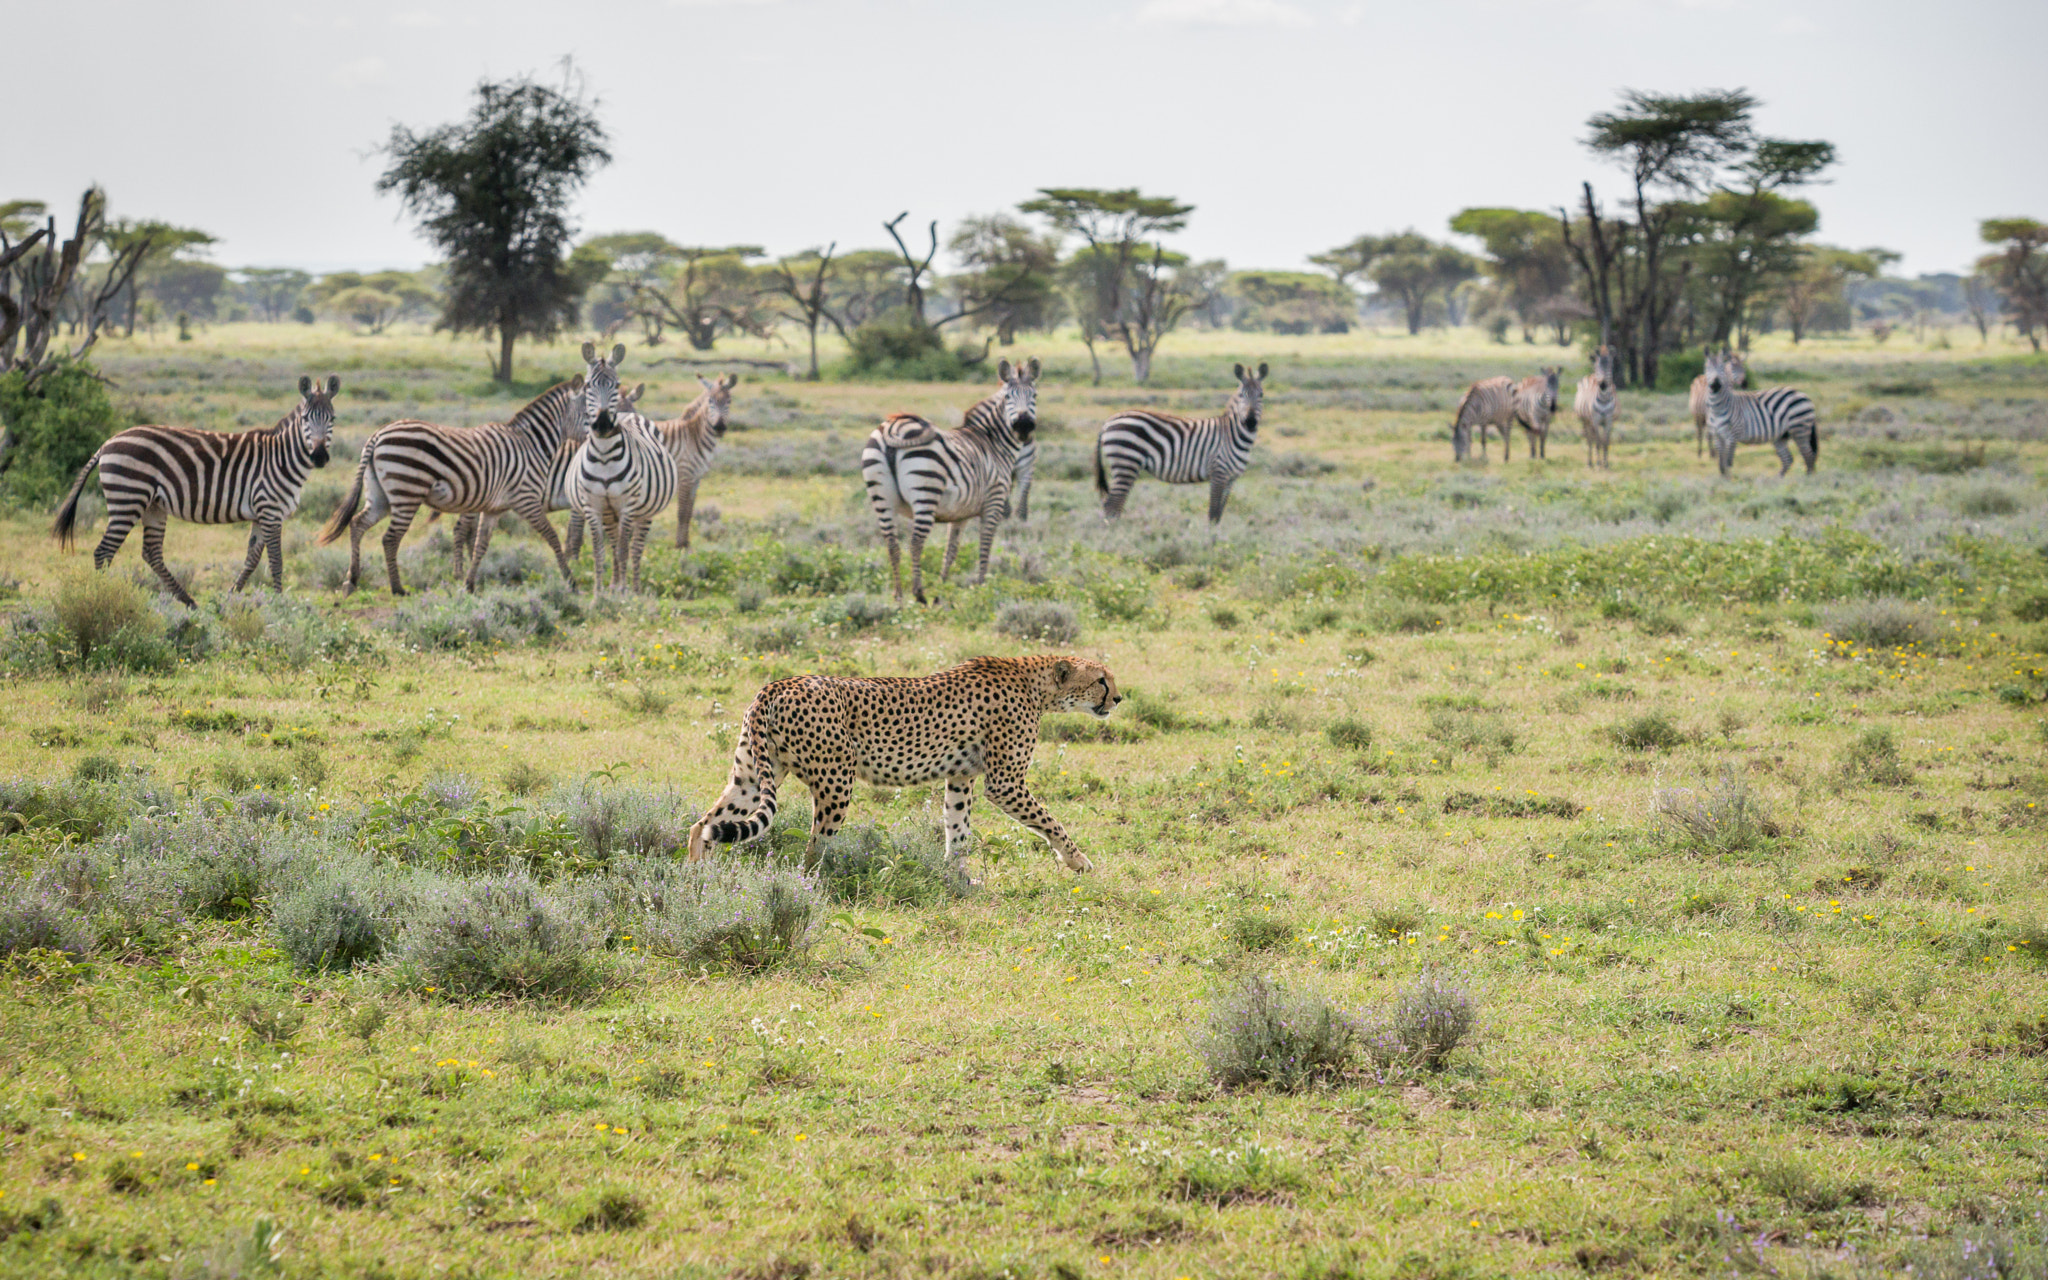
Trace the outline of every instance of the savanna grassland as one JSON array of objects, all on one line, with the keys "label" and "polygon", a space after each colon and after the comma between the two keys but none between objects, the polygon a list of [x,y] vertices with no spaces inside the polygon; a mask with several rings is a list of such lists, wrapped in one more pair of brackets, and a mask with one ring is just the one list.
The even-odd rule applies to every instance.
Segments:
[{"label": "savanna grassland", "polygon": [[[809,384],[746,367],[687,557],[658,525],[645,598],[601,601],[565,588],[535,537],[508,525],[493,544],[479,597],[451,592],[447,522],[415,532],[403,555],[414,597],[393,601],[371,542],[362,593],[340,597],[348,549],[313,545],[369,430],[393,417],[491,421],[578,365],[570,346],[521,352],[534,381],[506,394],[466,344],[279,325],[101,347],[99,363],[136,419],[238,429],[275,422],[301,373],[340,372],[340,451],[287,531],[287,594],[228,595],[247,532],[172,525],[167,556],[202,601],[187,613],[151,587],[132,544],[104,580],[89,576],[98,516],[62,554],[40,510],[0,519],[8,614],[1,713],[0,1271],[10,1275],[1349,1276],[1976,1274],[1996,1249],[2041,1247],[2048,1173],[2048,363],[2013,351],[1839,342],[1761,348],[1755,383],[1802,385],[1821,408],[1820,471],[1779,480],[1769,449],[1744,449],[1728,482],[1697,455],[1683,395],[1624,393],[1610,473],[1588,472],[1575,429],[1560,423],[1546,460],[1452,466],[1445,426],[1468,380],[1558,362],[1558,350],[1453,338],[1183,334],[1161,351],[1152,387],[1092,386],[1077,342],[1042,342],[1041,454],[1028,522],[1003,526],[989,582],[898,611],[857,476],[859,441],[884,410],[957,419],[980,386]],[[868,789],[815,874],[794,864],[808,817],[797,783],[767,845],[689,868],[676,844],[722,783],[738,719],[761,683],[793,672],[925,673],[970,655],[1051,650],[1105,661],[1130,696],[1109,721],[1048,716],[1031,782],[1098,867],[1079,878],[984,802],[971,891],[943,865],[930,789]],[[1272,361],[1258,455],[1212,534],[1202,491],[1141,481],[1119,526],[1094,514],[1092,426],[1120,404],[1212,412],[1238,359]],[[672,415],[697,388],[675,345],[628,354],[647,411]],[[1299,1011],[1254,1027],[1255,1000]]]}]

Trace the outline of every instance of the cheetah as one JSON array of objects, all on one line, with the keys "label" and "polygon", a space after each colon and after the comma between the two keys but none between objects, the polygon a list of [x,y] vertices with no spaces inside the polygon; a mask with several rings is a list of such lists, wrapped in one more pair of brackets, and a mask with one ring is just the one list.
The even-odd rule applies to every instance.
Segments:
[{"label": "cheetah", "polygon": [[1021,658],[977,657],[934,675],[906,678],[802,676],[771,683],[758,694],[746,712],[727,789],[688,833],[689,857],[702,858],[707,841],[744,842],[766,833],[777,810],[777,788],[785,772],[794,772],[813,794],[814,818],[805,863],[815,864],[823,840],[838,830],[845,818],[856,778],[887,787],[946,780],[944,815],[946,855],[957,864],[967,851],[973,778],[985,774],[987,797],[1004,812],[1046,838],[1067,868],[1084,873],[1093,865],[1024,784],[1044,712],[1085,711],[1106,718],[1121,699],[1113,676],[1100,664],[1073,657],[1042,655]]}]

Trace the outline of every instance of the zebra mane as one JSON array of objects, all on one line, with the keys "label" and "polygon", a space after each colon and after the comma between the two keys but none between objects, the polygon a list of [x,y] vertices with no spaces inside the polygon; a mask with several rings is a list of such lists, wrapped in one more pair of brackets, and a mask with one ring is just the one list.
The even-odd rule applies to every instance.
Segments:
[{"label": "zebra mane", "polygon": [[306,401],[302,400],[289,411],[269,430],[267,434],[281,437],[289,434],[288,429],[302,422],[306,417],[308,406]]},{"label": "zebra mane", "polygon": [[964,416],[961,430],[968,431],[987,438],[998,439],[1008,435],[1014,442],[1014,432],[1009,431],[1003,421],[1002,409],[1006,394],[1005,389],[999,389],[967,410]]},{"label": "zebra mane", "polygon": [[568,434],[561,427],[560,416],[564,407],[575,393],[573,382],[564,381],[546,390],[512,416],[506,425],[514,429],[539,438],[546,438],[547,431],[552,430],[554,440],[559,441]]}]

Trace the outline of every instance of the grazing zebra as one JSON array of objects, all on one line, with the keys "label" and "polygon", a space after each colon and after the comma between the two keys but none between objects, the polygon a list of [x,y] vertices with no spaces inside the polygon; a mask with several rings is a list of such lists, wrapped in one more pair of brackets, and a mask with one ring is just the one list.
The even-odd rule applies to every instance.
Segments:
[{"label": "grazing zebra", "polygon": [[78,504],[87,480],[97,471],[107,507],[108,525],[94,553],[95,569],[106,568],[139,518],[143,526],[143,558],[172,595],[189,608],[196,603],[163,562],[163,542],[167,517],[205,524],[252,522],[245,564],[233,588],[239,593],[249,581],[266,549],[274,588],[282,592],[282,524],[297,509],[309,469],[327,466],[339,377],[331,374],[323,388],[305,375],[298,380],[302,401],[272,428],[233,434],[155,424],[130,428],[111,437],[83,467],[57,513],[52,533],[67,548],[72,540]]},{"label": "grazing zebra", "polygon": [[559,451],[565,441],[583,439],[595,424],[613,416],[618,384],[616,368],[626,349],[620,344],[607,361],[585,342],[586,373],[546,390],[506,422],[465,429],[405,419],[380,428],[365,445],[351,490],[317,538],[323,546],[349,530],[352,558],[346,591],[354,592],[360,580],[360,544],[366,531],[387,514],[391,519],[382,540],[393,595],[405,595],[398,564],[398,548],[422,504],[436,511],[480,515],[464,583],[472,592],[497,516],[509,510],[522,516],[554,553],[564,578],[573,581],[569,563],[547,515]]},{"label": "grazing zebra", "polygon": [[651,422],[635,412],[601,417],[575,452],[570,468],[574,522],[588,524],[594,555],[593,595],[602,591],[608,538],[613,556],[612,585],[615,591],[625,584],[629,559],[633,589],[639,591],[642,554],[654,519],[677,494],[678,466]]},{"label": "grazing zebra", "polygon": [[1499,428],[1506,449],[1515,413],[1515,382],[1507,376],[1496,376],[1473,383],[1461,398],[1454,416],[1453,433],[1454,461],[1468,460],[1473,432],[1477,429],[1482,458],[1486,456],[1488,427]]},{"label": "grazing zebra", "polygon": [[[870,435],[861,453],[864,483],[891,561],[895,600],[904,600],[897,523],[908,517],[913,593],[919,604],[927,603],[922,585],[922,550],[935,521],[958,525],[973,518],[981,521],[977,584],[985,581],[996,528],[1009,511],[1008,498],[1018,452],[1035,431],[1035,401],[1040,362],[1034,357],[1020,367],[1002,359],[998,368],[1003,387],[968,410],[962,427],[942,432],[915,414],[892,414]],[[950,554],[940,576],[944,582],[953,563]]]},{"label": "grazing zebra", "polygon": [[1245,472],[1257,433],[1268,366],[1262,362],[1254,373],[1240,364],[1233,366],[1239,385],[1219,417],[1196,419],[1145,410],[1128,410],[1111,417],[1100,429],[1095,454],[1096,487],[1102,501],[1104,519],[1115,519],[1121,516],[1128,494],[1140,473],[1148,473],[1167,483],[1188,484],[1207,481],[1210,487],[1209,522],[1219,524],[1234,482]]},{"label": "grazing zebra", "polygon": [[[1689,391],[1689,405],[1696,427],[1696,456],[1704,456],[1704,448],[1707,437],[1707,378],[1704,372],[1692,380]],[[1725,346],[1720,356],[1730,376],[1732,388],[1739,390],[1747,387],[1746,359]],[[1710,358],[1713,353],[1709,349],[1707,354]]]},{"label": "grazing zebra", "polygon": [[1617,403],[1613,352],[1609,346],[1603,344],[1595,352],[1592,372],[1578,382],[1575,395],[1575,412],[1582,424],[1582,431],[1587,448],[1589,468],[1595,467],[1596,450],[1600,469],[1607,468],[1613,421]]},{"label": "grazing zebra", "polygon": [[1771,443],[1781,462],[1781,477],[1788,473],[1793,461],[1787,438],[1796,443],[1808,474],[1814,471],[1818,452],[1817,411],[1809,396],[1795,388],[1778,388],[1761,392],[1734,391],[1734,375],[1724,357],[1709,354],[1706,365],[1708,430],[1713,435],[1720,472],[1726,478],[1731,468],[1737,443]]},{"label": "grazing zebra", "polygon": [[[1547,458],[1547,438],[1551,421],[1556,412],[1561,368],[1545,366],[1539,374],[1526,377],[1516,384],[1514,395],[1514,419],[1528,434],[1529,452],[1532,460],[1541,457]],[[1509,451],[1504,430],[1504,458]]]}]

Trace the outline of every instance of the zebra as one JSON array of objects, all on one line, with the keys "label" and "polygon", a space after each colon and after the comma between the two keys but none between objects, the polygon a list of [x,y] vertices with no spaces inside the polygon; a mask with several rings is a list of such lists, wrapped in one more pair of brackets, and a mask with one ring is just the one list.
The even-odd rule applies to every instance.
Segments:
[{"label": "zebra", "polygon": [[594,557],[593,595],[603,590],[608,533],[613,555],[612,584],[615,591],[624,585],[630,560],[633,589],[639,591],[642,553],[654,519],[677,494],[679,468],[654,424],[638,413],[629,412],[600,418],[574,454],[570,469],[574,523],[588,522]]},{"label": "zebra", "polygon": [[1729,476],[1737,443],[1771,443],[1781,462],[1780,478],[1789,472],[1793,459],[1787,438],[1796,443],[1808,474],[1815,469],[1818,449],[1817,410],[1808,395],[1794,388],[1776,388],[1761,392],[1735,392],[1728,359],[1709,353],[1706,363],[1708,431],[1713,435],[1721,476]]},{"label": "zebra", "polygon": [[895,600],[904,600],[897,522],[908,517],[913,593],[919,604],[927,603],[922,582],[922,551],[934,521],[955,525],[940,581],[950,574],[960,524],[972,519],[981,521],[977,584],[985,581],[997,524],[1009,514],[1008,499],[1018,452],[1035,430],[1035,402],[1040,363],[1035,357],[1018,367],[1003,359],[998,366],[1001,388],[968,410],[961,427],[941,432],[916,414],[893,413],[869,436],[861,455],[864,483],[891,561]]},{"label": "zebra", "polygon": [[1099,431],[1095,454],[1096,486],[1106,521],[1120,518],[1129,492],[1140,473],[1148,473],[1165,482],[1181,484],[1208,482],[1210,488],[1209,523],[1219,525],[1234,481],[1245,472],[1256,439],[1268,366],[1262,362],[1254,372],[1237,363],[1233,369],[1239,384],[1219,417],[1196,419],[1145,410],[1127,410],[1108,419]]},{"label": "zebra", "polygon": [[1028,503],[1035,470],[1035,462],[1038,450],[1037,443],[1034,439],[1025,443],[1018,453],[1014,473],[1012,513],[1018,521],[1028,523]]},{"label": "zebra", "polygon": [[1617,399],[1614,377],[1614,357],[1611,347],[1602,344],[1594,353],[1592,372],[1577,383],[1574,410],[1582,425],[1582,431],[1588,451],[1588,468],[1595,467],[1596,449],[1600,469],[1608,468],[1608,454]]},{"label": "zebra", "polygon": [[1472,383],[1461,398],[1454,415],[1453,431],[1454,461],[1468,460],[1473,431],[1477,428],[1482,458],[1486,457],[1487,429],[1492,426],[1500,431],[1506,449],[1515,412],[1515,382],[1507,376],[1497,376]]},{"label": "zebra", "polygon": [[[1689,391],[1689,407],[1696,426],[1696,456],[1704,456],[1704,447],[1707,437],[1707,375],[1703,372],[1692,380]],[[1747,387],[1746,359],[1724,346],[1721,355],[1724,365],[1729,371],[1732,387],[1738,391]],[[1709,348],[1706,353],[1710,358],[1713,353]]]},{"label": "zebra", "polygon": [[[1516,384],[1514,392],[1514,419],[1528,434],[1530,459],[1547,458],[1547,437],[1557,406],[1561,367],[1543,367],[1539,374],[1526,377]],[[1509,451],[1504,428],[1504,460]]]},{"label": "zebra", "polygon": [[83,466],[57,513],[51,534],[65,547],[71,546],[80,496],[96,470],[108,511],[107,528],[94,553],[95,569],[105,570],[138,519],[143,524],[143,558],[170,593],[188,609],[196,602],[164,564],[163,545],[167,516],[200,524],[252,523],[245,562],[232,590],[240,593],[249,581],[266,549],[274,589],[282,591],[282,525],[297,510],[309,469],[327,466],[339,377],[331,374],[323,386],[305,375],[298,382],[302,400],[271,429],[229,433],[162,425],[135,426],[108,439]]},{"label": "zebra", "polygon": [[[416,420],[400,420],[377,430],[365,445],[352,487],[316,540],[326,546],[348,530],[352,555],[346,591],[352,593],[360,581],[360,544],[366,531],[388,513],[391,519],[382,540],[393,595],[405,595],[398,564],[398,548],[422,504],[436,511],[495,517],[510,509],[523,517],[554,553],[564,578],[573,582],[570,565],[546,513],[554,484],[554,472],[564,440],[581,440],[597,422],[612,418],[618,388],[617,367],[626,350],[620,343],[607,361],[588,341],[582,346],[587,373],[548,389],[505,422],[473,428],[449,427]],[[477,522],[464,585],[473,592],[495,520],[487,518]],[[466,551],[458,538],[458,562]]]}]

